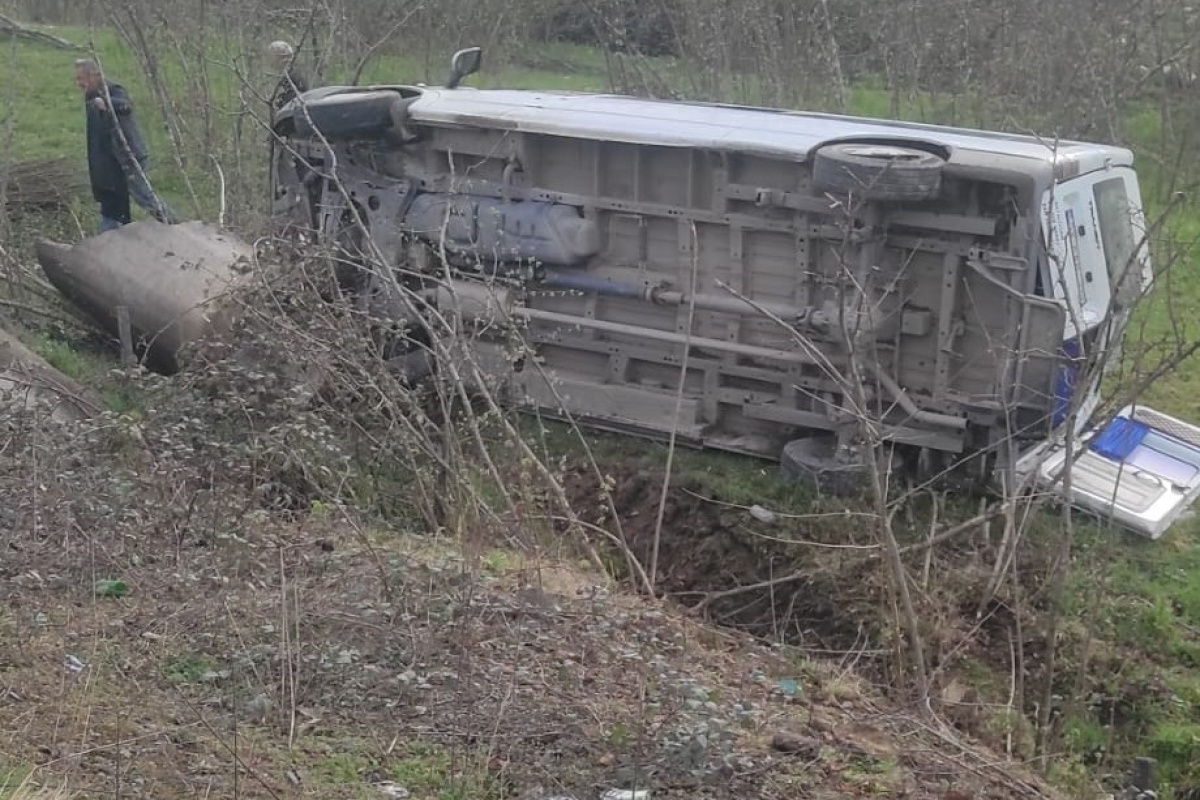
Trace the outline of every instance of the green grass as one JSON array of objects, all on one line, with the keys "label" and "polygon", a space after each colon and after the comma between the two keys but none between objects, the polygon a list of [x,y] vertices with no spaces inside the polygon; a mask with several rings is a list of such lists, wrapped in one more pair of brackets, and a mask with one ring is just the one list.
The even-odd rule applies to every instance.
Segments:
[{"label": "green grass", "polygon": [[84,381],[95,376],[96,364],[65,341],[41,335],[34,338],[30,345],[32,349],[52,366],[74,380]]},{"label": "green grass", "polygon": [[114,363],[102,354],[77,349],[64,339],[43,332],[25,336],[26,343],[32,350],[65,375],[97,391],[106,408],[111,411],[137,418],[144,414],[142,391],[124,379],[113,374]]},{"label": "green grass", "polygon": [[363,796],[380,796],[378,790],[367,786],[368,773],[376,772],[388,781],[405,789],[414,800],[494,800],[499,797],[496,781],[486,772],[475,753],[453,751],[436,743],[419,739],[408,740],[386,756],[375,754],[371,745],[350,738],[326,743],[338,749],[319,757],[310,767],[316,785],[332,787],[362,787],[365,791]]},{"label": "green grass", "polygon": [[[54,32],[96,53],[110,77],[126,86],[134,102],[151,154],[151,180],[169,202],[186,215],[215,219],[219,206],[219,178],[210,158],[199,158],[205,135],[200,108],[203,104],[185,89],[189,74],[196,79],[197,54],[187,54],[188,73],[183,58],[163,56],[161,69],[180,112],[184,142],[179,154],[174,148],[157,100],[134,54],[115,31],[64,26]],[[73,80],[73,59],[83,54],[9,40],[0,51],[0,161],[64,157],[75,158],[82,171],[86,164],[83,106]],[[243,151],[237,159],[231,151],[234,118],[242,109],[239,90],[251,97],[269,97],[274,81],[270,76],[247,66],[247,50],[261,43],[214,39],[207,47],[204,60],[215,136],[209,147],[224,161],[227,182],[265,180],[266,134],[254,120],[245,120]],[[602,56],[591,50],[566,45],[539,51],[538,57],[490,67],[469,81],[479,87],[550,88],[600,92],[609,88]],[[445,69],[441,61],[426,70],[417,57],[382,54],[368,63],[359,84],[441,82]],[[332,65],[321,82],[332,85],[350,79],[350,65]],[[91,196],[80,195],[81,205],[91,217]],[[182,173],[175,162],[177,154],[188,163]],[[252,110],[261,117],[266,106],[258,103]],[[85,218],[85,230],[93,230],[94,221]],[[233,170],[239,163],[248,168],[245,174]],[[193,202],[188,182],[199,197]]]},{"label": "green grass", "polygon": [[[758,458],[720,451],[704,451],[678,444],[671,460],[675,486],[685,485],[694,491],[724,502],[741,505],[759,504],[779,510],[793,510],[811,507],[812,495],[802,485],[781,478],[776,464]],[[653,472],[665,470],[670,448],[665,440],[633,439],[624,434],[581,428],[587,445],[580,441],[578,429],[568,423],[529,416],[522,418],[522,431],[537,453],[552,463],[565,457],[568,463],[583,464],[588,452],[600,463],[619,461],[635,455],[641,468]]]},{"label": "green grass", "polygon": [[1156,728],[1148,743],[1148,749],[1150,754],[1171,767],[1169,779],[1173,782],[1186,782],[1193,791],[1200,785],[1200,725],[1193,720],[1176,722],[1166,722]]},{"label": "green grass", "polygon": [[1200,773],[1196,769],[1200,741],[1195,723],[1200,714],[1200,520],[1181,522],[1168,539],[1156,542],[1092,526],[1081,527],[1069,592],[1066,659],[1063,669],[1063,693],[1079,688],[1074,674],[1084,638],[1092,637],[1088,680],[1075,717],[1064,720],[1063,733],[1070,761],[1081,767],[1106,749],[1112,756],[1149,755],[1158,758],[1163,797],[1177,797],[1200,786]]},{"label": "green grass", "polygon": [[162,673],[173,682],[183,684],[194,684],[202,682],[207,675],[216,671],[217,665],[208,657],[198,653],[189,653],[172,656],[162,665]]},{"label": "green grass", "polygon": [[363,782],[363,776],[371,767],[371,761],[361,754],[350,752],[332,753],[315,763],[312,770],[314,776],[318,781],[335,785],[353,785]]},{"label": "green grass", "polygon": [[408,789],[413,796],[441,800],[496,800],[500,795],[496,782],[481,766],[475,753],[456,753],[438,745],[419,741],[412,741],[406,745],[403,752],[391,768],[392,779],[398,784]]},{"label": "green grass", "polygon": [[32,768],[24,764],[16,764],[0,759],[0,800],[7,800],[7,798],[12,797],[32,773]]}]

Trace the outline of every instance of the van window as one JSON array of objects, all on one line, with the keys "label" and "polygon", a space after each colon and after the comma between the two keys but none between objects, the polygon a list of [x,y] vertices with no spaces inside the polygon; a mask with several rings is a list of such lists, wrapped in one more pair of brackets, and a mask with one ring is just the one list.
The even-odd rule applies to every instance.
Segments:
[{"label": "van window", "polygon": [[1107,269],[1113,288],[1113,293],[1123,304],[1137,296],[1129,294],[1138,290],[1139,265],[1132,260],[1138,247],[1125,180],[1121,177],[1114,177],[1096,183],[1093,190],[1101,242]]}]

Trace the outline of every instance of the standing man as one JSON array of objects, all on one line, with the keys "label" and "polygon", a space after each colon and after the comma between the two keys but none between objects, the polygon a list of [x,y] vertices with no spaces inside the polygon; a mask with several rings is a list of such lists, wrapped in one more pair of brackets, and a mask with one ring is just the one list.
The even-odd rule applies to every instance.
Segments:
[{"label": "standing man", "polygon": [[295,66],[295,50],[288,42],[280,40],[273,42],[269,45],[269,52],[274,69],[273,73],[279,75],[280,79],[274,91],[272,98],[272,110],[277,111],[289,102],[308,90],[308,84],[305,78]]},{"label": "standing man", "polygon": [[132,222],[130,198],[160,222],[174,224],[180,220],[151,186],[146,176],[148,154],[144,139],[135,119],[131,100],[123,86],[105,79],[98,63],[90,58],[75,61],[75,77],[77,86],[83,91],[85,104],[89,174],[94,199],[100,204],[100,231],[111,230]]},{"label": "standing man", "polygon": [[[270,106],[268,111],[271,130],[268,140],[269,152],[269,175],[271,196],[277,203],[281,197],[278,193],[279,183],[284,171],[294,171],[297,176],[302,177],[308,173],[301,158],[277,137],[274,131],[274,117],[279,110],[309,89],[308,82],[295,65],[295,49],[288,41],[278,40],[269,44],[267,71],[270,76],[278,79],[269,102]],[[298,231],[311,227],[310,210],[307,187],[299,194],[292,194],[288,202],[287,227]]]}]

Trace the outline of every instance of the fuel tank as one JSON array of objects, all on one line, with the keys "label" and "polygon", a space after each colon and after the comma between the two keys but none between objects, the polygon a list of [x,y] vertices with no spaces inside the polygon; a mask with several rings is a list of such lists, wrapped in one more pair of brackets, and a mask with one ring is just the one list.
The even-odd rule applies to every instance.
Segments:
[{"label": "fuel tank", "polygon": [[585,218],[573,207],[561,204],[526,201],[513,201],[481,196],[430,193],[418,195],[413,201],[404,219],[405,226],[426,240],[444,246],[450,254],[486,262],[534,261],[553,266],[578,266],[600,251],[600,233],[594,221]]},{"label": "fuel tank", "polygon": [[185,345],[224,323],[221,307],[229,292],[246,279],[254,252],[251,247],[231,234],[199,221],[168,225],[147,219],[88,238],[72,246],[44,240],[37,243],[37,257],[48,280],[73,303],[115,337],[119,335],[118,307],[126,307],[135,344],[148,368],[168,375],[180,368],[180,351]]}]

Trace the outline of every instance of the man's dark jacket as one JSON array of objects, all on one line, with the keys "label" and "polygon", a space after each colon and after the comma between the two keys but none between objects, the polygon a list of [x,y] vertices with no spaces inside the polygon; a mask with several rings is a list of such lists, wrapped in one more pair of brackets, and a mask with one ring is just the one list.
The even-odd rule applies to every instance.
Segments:
[{"label": "man's dark jacket", "polygon": [[106,80],[108,96],[111,100],[111,109],[102,111],[92,102],[98,97],[104,97],[103,90],[85,93],[89,174],[93,194],[98,201],[101,195],[125,189],[126,170],[133,168],[133,161],[144,164],[148,155],[145,141],[134,117],[132,104],[124,86]]},{"label": "man's dark jacket", "polygon": [[309,90],[308,82],[302,73],[293,66],[289,66],[274,90],[272,104],[274,110],[278,110],[301,94]]}]

